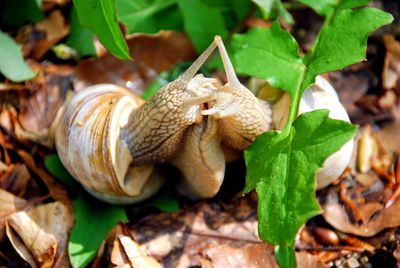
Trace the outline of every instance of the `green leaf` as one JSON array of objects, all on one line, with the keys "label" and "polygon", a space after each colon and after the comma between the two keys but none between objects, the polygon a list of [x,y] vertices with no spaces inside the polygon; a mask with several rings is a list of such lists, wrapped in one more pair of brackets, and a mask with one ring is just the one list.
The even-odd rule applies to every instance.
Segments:
[{"label": "green leaf", "polygon": [[[150,33],[155,33],[162,29],[180,28],[179,25],[182,19],[176,16],[175,12],[167,9],[177,4],[177,0],[137,0],[133,1],[129,0],[116,0],[116,4],[120,20],[127,26],[128,33],[130,34],[139,32]],[[156,15],[162,12],[162,17],[160,20]],[[176,7],[174,11],[177,11]]]},{"label": "green leaf", "polygon": [[120,59],[130,60],[127,44],[121,31],[118,24],[114,2],[114,0],[72,0],[76,9],[80,23],[94,32],[102,44],[115,56]]},{"label": "green leaf", "polygon": [[161,88],[170,82],[168,78],[169,74],[168,72],[163,72],[159,74],[157,78],[154,79],[150,85],[149,85],[141,96],[144,100],[148,100],[149,99]]},{"label": "green leaf", "polygon": [[297,42],[276,23],[269,29],[257,29],[242,35],[236,35],[233,40],[237,70],[242,73],[265,79],[273,86],[287,91],[291,96],[290,109],[287,124],[281,132],[268,132],[260,135],[245,153],[247,172],[245,193],[256,187],[259,199],[258,213],[260,238],[271,243],[281,246],[278,259],[283,267],[292,267],[294,239],[297,231],[309,218],[319,213],[319,208],[315,196],[314,174],[326,158],[338,149],[355,134],[356,128],[347,123],[329,119],[326,111],[317,111],[305,114],[296,119],[301,98],[303,91],[315,81],[315,77],[322,73],[342,68],[365,58],[366,42],[368,34],[384,24],[390,23],[393,19],[390,14],[371,8],[358,8],[367,1],[344,0],[332,2],[325,0],[320,2],[309,0],[305,1],[321,14],[326,16],[325,22],[312,48],[304,58],[299,54]]},{"label": "green leaf", "polygon": [[178,0],[179,7],[183,15],[184,21],[184,28],[187,33],[190,37],[196,48],[197,52],[201,52],[207,48],[209,44],[213,41],[215,35],[220,35],[223,39],[227,36],[228,32],[226,28],[224,18],[221,13],[218,9],[208,6],[200,0]]},{"label": "green leaf", "polygon": [[293,17],[291,15],[284,7],[281,1],[282,0],[252,0],[260,9],[262,11],[264,18],[268,19],[269,18],[276,18],[276,16],[278,16],[282,18],[287,22],[290,24],[294,23]]},{"label": "green leaf", "polygon": [[153,205],[161,211],[164,212],[173,213],[179,211],[180,206],[178,200],[174,197],[172,196],[171,191],[166,191],[164,190],[151,201],[152,206]]},{"label": "green leaf", "polygon": [[274,132],[268,132],[259,136],[246,152],[245,157],[248,169],[246,187],[245,192],[250,191],[255,185],[259,199],[258,217],[259,221],[259,234],[262,239],[273,244],[287,246],[293,246],[296,233],[302,224],[311,217],[320,213],[319,207],[314,195],[315,187],[314,175],[317,169],[321,167],[325,159],[337,150],[355,135],[357,128],[348,123],[328,118],[328,110],[319,110],[303,114],[297,118],[290,129],[290,134]]},{"label": "green leaf", "polygon": [[372,0],[317,0],[299,0],[299,2],[303,3],[315,10],[318,14],[326,16],[330,15],[335,11],[337,12],[343,9],[350,9],[352,8],[364,6],[370,2]]},{"label": "green leaf", "polygon": [[79,21],[77,13],[74,5],[71,10],[70,18],[69,23],[70,21],[70,32],[67,39],[67,44],[73,48],[78,52],[80,56],[92,56],[96,55],[96,50],[94,44],[94,34],[88,28],[82,27]]},{"label": "green leaf", "polygon": [[28,23],[37,22],[43,19],[43,14],[41,10],[41,0],[5,0],[1,9],[1,19],[6,25],[15,26],[19,26]]},{"label": "green leaf", "polygon": [[364,60],[367,46],[367,36],[381,26],[392,22],[393,18],[390,14],[374,8],[365,8],[356,10],[346,9],[339,12],[333,18],[331,23],[326,23],[317,42],[312,49],[306,56],[304,61],[308,66],[307,72],[305,76],[302,88],[305,89],[315,81],[315,77],[319,74],[339,69],[351,64]]},{"label": "green leaf", "polygon": [[294,248],[292,247],[278,246],[275,252],[275,255],[280,267],[283,268],[295,268],[296,266],[296,258]]},{"label": "green leaf", "polygon": [[276,0],[252,0],[252,2],[253,2],[260,8],[264,15],[264,17],[268,18],[271,12],[273,5]]},{"label": "green leaf", "polygon": [[299,86],[303,90],[313,83],[316,76],[322,73],[339,69],[365,59],[366,43],[368,34],[383,25],[390,23],[393,19],[390,14],[373,8],[365,8],[356,10],[344,9],[339,12],[330,20],[325,25],[321,31],[320,36],[315,43],[312,50],[303,58],[299,55],[298,45],[291,35],[279,27],[277,22],[269,29],[256,29],[242,35],[235,35],[233,39],[233,46],[236,51],[235,56],[238,72],[265,79],[273,86],[290,92],[292,96]]},{"label": "green leaf", "polygon": [[98,249],[103,240],[112,227],[113,227],[120,221],[128,221],[123,206],[115,206],[99,202],[93,198],[86,195],[80,194],[78,198],[73,202],[75,213],[75,224],[72,230],[70,238],[68,250],[73,267],[86,267],[95,256]]},{"label": "green leaf", "polygon": [[24,61],[21,51],[21,46],[5,33],[0,31],[0,72],[7,78],[15,82],[19,82],[27,80],[34,78],[36,74]]},{"label": "green leaf", "polygon": [[299,53],[299,48],[297,43],[293,37],[287,32],[280,28],[279,23],[275,22],[270,29],[257,28],[252,30],[245,34],[240,35],[236,34],[233,38],[233,48],[235,51],[235,57],[237,64],[236,71],[267,80],[272,86],[294,93],[299,82],[305,71],[305,66]]},{"label": "green leaf", "polygon": [[79,186],[79,185],[76,181],[68,172],[63,165],[59,158],[57,154],[52,154],[54,155],[45,156],[44,161],[45,166],[50,173],[60,181],[66,185],[71,189],[73,190],[77,190]]}]

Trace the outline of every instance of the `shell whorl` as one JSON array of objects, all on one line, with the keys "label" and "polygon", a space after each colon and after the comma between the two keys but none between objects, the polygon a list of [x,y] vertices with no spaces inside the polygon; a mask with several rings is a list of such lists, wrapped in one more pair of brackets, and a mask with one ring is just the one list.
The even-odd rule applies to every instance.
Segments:
[{"label": "shell whorl", "polygon": [[119,137],[121,128],[127,123],[129,115],[143,104],[143,100],[136,96],[126,89],[110,84],[101,84],[89,87],[73,96],[66,104],[56,131],[56,145],[58,153],[62,162],[74,178],[78,180],[85,188],[95,196],[108,202],[117,203],[133,203],[148,197],[158,190],[163,181],[152,165],[135,166],[127,146]]},{"label": "shell whorl", "polygon": [[[317,76],[315,85],[312,86],[305,91],[301,99],[299,110],[299,114],[319,109],[329,109],[329,118],[350,122],[349,116],[341,103],[335,90],[327,80],[321,76]],[[354,143],[353,139],[342,146],[340,150],[329,156],[324,162],[323,167],[318,170],[315,176],[317,184],[317,189],[321,189],[328,185],[341,175],[349,163],[350,161]],[[273,119],[277,129],[281,129],[286,124],[290,102],[290,98],[288,94],[284,94],[277,103],[273,106]]]}]

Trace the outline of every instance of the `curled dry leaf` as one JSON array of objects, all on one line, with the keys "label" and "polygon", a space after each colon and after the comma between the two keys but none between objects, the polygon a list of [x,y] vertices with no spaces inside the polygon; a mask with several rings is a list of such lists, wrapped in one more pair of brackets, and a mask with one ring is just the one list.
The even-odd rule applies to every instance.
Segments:
[{"label": "curled dry leaf", "polygon": [[[38,73],[36,78],[25,83],[24,90],[14,90],[13,87],[8,87],[7,94],[3,95],[3,104],[0,108],[0,124],[11,133],[15,135],[19,141],[31,140],[52,148],[53,143],[52,133],[51,127],[68,91],[72,86],[72,76],[73,74],[72,67],[62,65],[44,64],[40,64],[32,63],[31,65]],[[7,85],[12,86],[13,84]]]},{"label": "curled dry leaf", "polygon": [[[386,228],[396,227],[400,225],[400,179],[400,169],[397,169],[398,165],[398,158],[392,156],[388,152],[392,153],[398,149],[393,143],[398,144],[398,129],[392,132],[392,136],[387,136],[384,138],[380,138],[385,131],[385,127],[376,133],[373,132],[371,127],[367,125],[361,132],[358,138],[357,163],[357,169],[364,173],[354,174],[355,178],[349,177],[341,181],[340,185],[328,189],[320,196],[320,203],[324,211],[323,215],[326,221],[340,231],[366,237],[372,236]],[[391,146],[386,145],[389,141]],[[400,121],[395,121],[393,124]]]},{"label": "curled dry leaf", "polygon": [[126,61],[122,62],[108,53],[100,58],[81,60],[76,70],[77,77],[81,82],[76,88],[82,88],[90,84],[103,83],[111,83],[127,87],[140,93],[151,81],[159,72],[167,70],[173,67],[176,63],[187,60],[192,60],[195,56],[195,52],[191,43],[185,34],[172,31],[161,31],[155,35],[138,34],[131,36],[128,43],[130,54],[134,61]]},{"label": "curled dry leaf", "polygon": [[[31,25],[27,25],[19,29],[16,38],[16,42],[23,44],[22,52],[25,57],[37,60],[41,59],[44,54],[53,46],[66,36],[69,32],[69,26],[60,10],[55,10],[48,15],[45,19],[39,22],[33,26]],[[42,7],[46,8],[46,6],[51,6],[54,4],[47,4]]]},{"label": "curled dry leaf", "polygon": [[6,166],[7,168],[5,172],[0,176],[0,188],[4,189],[15,194],[15,195],[20,196],[20,197],[24,195],[27,189],[28,184],[31,177],[27,168],[24,164],[13,164],[9,166]]},{"label": "curled dry leaf", "polygon": [[128,227],[126,227],[121,224],[120,223],[117,227],[110,260],[112,264],[116,265],[118,267],[135,267],[158,268],[163,267],[153,258],[147,255],[137,242],[135,242],[131,235],[130,236],[129,231],[122,231]]},{"label": "curled dry leaf", "polygon": [[73,213],[72,203],[68,195],[66,189],[59,183],[54,180],[47,172],[44,168],[36,164],[32,156],[23,150],[18,150],[18,154],[23,160],[29,169],[35,173],[44,183],[46,185],[51,197],[65,205],[68,210],[70,215],[74,214]]},{"label": "curled dry leaf", "polygon": [[[273,246],[266,244],[258,239],[257,232],[256,200],[255,195],[249,195],[244,198],[234,198],[230,203],[218,202],[204,202],[196,206],[182,210],[177,213],[169,214],[164,213],[154,214],[143,219],[138,223],[130,226],[128,231],[125,225],[120,235],[114,235],[115,241],[106,243],[104,252],[113,251],[112,260],[115,265],[128,262],[126,248],[121,238],[126,239],[127,245],[134,242],[138,244],[145,254],[154,258],[165,267],[189,267],[193,266],[210,267],[278,267],[275,259]],[[321,267],[315,257],[301,254],[298,257],[299,267]]]},{"label": "curled dry leaf", "polygon": [[371,168],[372,162],[377,158],[378,150],[378,145],[375,138],[372,135],[372,129],[370,125],[367,125],[362,131],[359,138],[358,139],[358,145],[357,149],[358,151],[356,160],[356,164],[357,170],[361,172],[362,173],[367,173]]},{"label": "curled dry leaf", "polygon": [[2,189],[0,189],[0,241],[2,241],[3,234],[5,222],[8,218],[9,217],[20,210],[25,208],[28,204],[25,200],[14,195]]},{"label": "curled dry leaf", "polygon": [[65,19],[60,10],[55,10],[46,18],[35,25],[36,29],[41,32],[44,33],[44,37],[37,42],[34,47],[32,55],[33,58],[38,60],[53,46],[57,43],[69,33],[69,26],[66,22]]},{"label": "curled dry leaf", "polygon": [[383,38],[387,52],[385,57],[383,70],[382,77],[382,85],[384,89],[388,90],[392,89],[396,91],[400,94],[400,42],[396,41],[393,35],[385,35]]},{"label": "curled dry leaf", "polygon": [[[39,206],[27,212],[23,211],[13,214],[8,221],[9,228],[7,234],[10,240],[20,256],[33,266],[48,267],[58,266],[59,267],[68,267],[69,263],[67,254],[68,234],[73,225],[73,220],[66,207],[59,202],[55,202],[48,204]],[[10,231],[11,227],[24,243],[18,243],[14,233]]]}]

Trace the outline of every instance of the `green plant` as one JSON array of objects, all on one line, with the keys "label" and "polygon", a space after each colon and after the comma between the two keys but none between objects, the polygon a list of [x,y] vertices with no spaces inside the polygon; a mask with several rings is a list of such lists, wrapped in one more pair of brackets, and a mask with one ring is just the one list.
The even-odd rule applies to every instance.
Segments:
[{"label": "green plant", "polygon": [[[82,56],[94,55],[93,32],[111,53],[121,59],[130,59],[127,45],[119,26],[119,22],[123,23],[129,33],[143,32],[154,33],[162,29],[185,31],[191,39],[197,51],[202,51],[218,34],[231,41],[229,50],[233,51],[237,72],[264,79],[273,86],[289,93],[291,97],[291,106],[288,122],[282,131],[270,131],[258,137],[245,154],[247,169],[245,193],[255,188],[259,197],[259,234],[261,239],[277,246],[277,257],[281,267],[295,267],[294,238],[301,225],[320,211],[315,195],[314,173],[322,164],[325,158],[337,150],[356,133],[356,128],[344,122],[329,119],[327,111],[321,110],[308,113],[297,117],[300,99],[305,89],[311,85],[317,75],[342,68],[365,59],[367,34],[394,19],[388,14],[375,8],[363,8],[370,0],[302,0],[296,1],[314,9],[316,13],[325,17],[325,21],[310,51],[304,56],[300,53],[298,44],[288,32],[282,29],[277,21],[269,29],[255,29],[243,34],[231,34],[241,29],[245,18],[251,14],[274,20],[277,15],[292,23],[292,18],[279,0],[253,1],[260,9],[255,9],[250,0],[170,0],[166,1],[158,0],[74,0],[70,18],[71,32],[66,42]],[[71,235],[70,249],[73,266],[84,266],[93,258],[106,232],[119,220],[126,220],[124,208],[102,204],[102,210],[97,212],[92,200],[80,195],[74,202],[77,223]],[[5,33],[0,32],[0,49],[3,53],[0,71],[9,79],[16,82],[32,79],[36,75],[24,62],[19,46]],[[40,20],[43,16],[40,10],[40,1],[29,0],[16,21],[12,15],[1,18],[10,25],[20,25]],[[70,187],[77,188],[60,163],[56,156],[45,159],[48,169]],[[97,225],[102,222],[101,233],[95,241],[79,237],[95,217]],[[174,211],[178,204],[163,196],[158,199],[171,204],[166,210]],[[4,10],[12,9],[12,1],[8,0]],[[80,25],[88,27],[92,33]]]}]

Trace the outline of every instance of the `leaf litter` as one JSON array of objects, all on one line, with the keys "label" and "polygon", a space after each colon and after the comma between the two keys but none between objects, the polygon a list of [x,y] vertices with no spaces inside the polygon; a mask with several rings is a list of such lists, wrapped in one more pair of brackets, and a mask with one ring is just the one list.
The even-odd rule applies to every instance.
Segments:
[{"label": "leaf litter", "polygon": [[[128,43],[133,58],[139,58],[141,63],[136,65],[128,62],[121,64],[107,54],[97,59],[82,59],[77,66],[55,64],[37,63],[40,58],[49,56],[53,45],[66,36],[68,28],[61,13],[49,12],[47,19],[58,21],[50,24],[37,24],[19,31],[17,38],[24,44],[23,52],[26,57],[31,59],[30,65],[40,73],[33,81],[17,84],[6,81],[0,88],[7,93],[1,93],[0,140],[0,250],[0,264],[10,263],[14,256],[13,245],[18,254],[32,266],[68,266],[66,245],[73,218],[71,199],[64,187],[53,179],[43,167],[43,157],[52,151],[48,149],[51,145],[46,138],[51,134],[51,124],[68,91],[73,87],[77,89],[86,85],[102,82],[111,82],[126,86],[133,85],[141,92],[159,72],[169,69],[179,61],[194,59],[194,49],[185,36],[175,32],[161,33],[157,36],[135,35]],[[379,150],[387,155],[382,160],[379,155],[369,158],[371,168],[366,172],[359,172],[354,165],[333,185],[317,193],[325,213],[306,224],[298,234],[296,242],[298,267],[322,267],[322,262],[329,266],[348,267],[355,260],[360,264],[373,263],[385,258],[400,260],[399,235],[397,229],[400,224],[396,209],[400,204],[396,195],[398,188],[395,151],[400,152],[398,133],[400,120],[394,109],[398,103],[400,74],[396,40],[391,36],[382,39],[386,48],[382,75],[373,70],[378,63],[365,63],[328,75],[343,94],[351,92],[350,96],[341,96],[349,112],[357,122],[374,124],[375,135],[382,144]],[[256,211],[257,197],[252,193],[244,197],[217,198],[194,205],[187,205],[177,213],[170,214],[154,212],[126,224],[120,223],[109,233],[93,264],[111,261],[112,265],[137,265],[135,257],[154,267],[187,267],[191,265],[206,267],[277,267],[272,246],[263,243],[258,239]],[[45,1],[51,11],[66,1]],[[37,244],[31,238],[41,233],[44,240]],[[384,92],[378,90],[378,82],[381,78]],[[168,53],[172,58],[153,56]],[[4,235],[6,228],[9,239]],[[175,45],[177,38],[181,45]],[[372,45],[379,48],[382,44]]]}]

